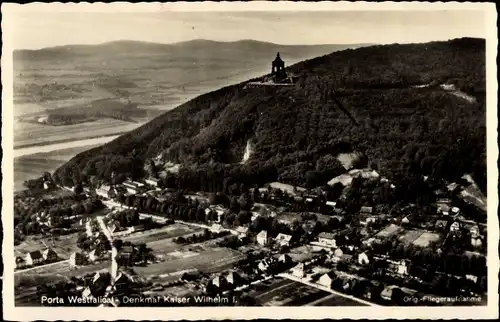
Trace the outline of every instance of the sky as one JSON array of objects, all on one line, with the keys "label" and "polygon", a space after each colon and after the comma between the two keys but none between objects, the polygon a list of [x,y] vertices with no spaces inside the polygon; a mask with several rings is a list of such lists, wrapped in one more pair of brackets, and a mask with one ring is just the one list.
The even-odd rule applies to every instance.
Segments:
[{"label": "sky", "polygon": [[196,39],[206,39],[220,41],[232,41],[244,39],[251,39],[282,44],[312,44],[401,43],[422,42],[463,37],[486,37],[486,32],[484,12],[479,10],[401,11],[308,11],[186,12],[159,10],[155,12],[103,12],[44,10],[19,10],[9,14],[9,23],[4,30],[9,36],[11,47],[17,49],[33,49],[72,44],[95,44],[119,40],[133,40],[164,43],[172,43]]}]

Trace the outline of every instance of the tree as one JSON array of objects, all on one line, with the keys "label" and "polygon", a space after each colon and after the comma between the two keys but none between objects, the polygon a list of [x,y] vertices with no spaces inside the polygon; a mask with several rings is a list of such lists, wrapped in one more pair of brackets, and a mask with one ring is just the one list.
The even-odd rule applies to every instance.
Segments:
[{"label": "tree", "polygon": [[121,250],[123,243],[124,242],[120,239],[114,239],[113,242],[113,246],[119,251]]},{"label": "tree", "polygon": [[75,194],[79,194],[83,193],[83,187],[81,183],[80,182],[76,184],[75,185],[73,189],[73,190]]}]

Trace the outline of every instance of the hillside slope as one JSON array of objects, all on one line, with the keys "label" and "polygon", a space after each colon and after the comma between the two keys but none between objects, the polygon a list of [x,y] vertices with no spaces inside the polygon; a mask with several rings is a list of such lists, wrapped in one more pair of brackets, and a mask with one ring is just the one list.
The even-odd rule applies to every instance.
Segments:
[{"label": "hillside slope", "polygon": [[[395,181],[422,174],[449,179],[459,178],[466,172],[471,173],[483,189],[486,181],[485,148],[485,40],[465,38],[448,41],[419,44],[374,46],[337,52],[298,63],[288,68],[300,79],[293,87],[249,87],[242,83],[202,95],[103,146],[81,153],[55,172],[55,179],[66,184],[87,179],[90,174],[108,180],[113,172],[137,178],[144,176],[152,160],[156,160],[156,171],[167,161],[184,165],[176,179],[176,184],[188,188],[215,191],[230,183],[257,184],[277,180],[293,184],[314,186],[323,184],[341,171],[338,162],[333,156],[340,152],[357,151],[365,153],[371,166]],[[475,101],[466,100],[455,92],[442,90],[440,84],[453,84],[461,93],[474,97]],[[254,152],[246,163],[240,164],[248,139],[253,141]]]}]

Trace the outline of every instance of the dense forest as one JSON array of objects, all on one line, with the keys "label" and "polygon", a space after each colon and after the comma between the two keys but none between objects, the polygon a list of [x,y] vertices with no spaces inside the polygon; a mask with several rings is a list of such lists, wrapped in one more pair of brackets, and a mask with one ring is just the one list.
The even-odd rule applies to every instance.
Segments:
[{"label": "dense forest", "polygon": [[[301,62],[286,69],[299,78],[295,86],[246,86],[245,82],[202,95],[103,146],[79,154],[57,170],[53,176],[57,182],[68,185],[87,181],[90,176],[109,181],[113,172],[136,179],[158,174],[162,166],[158,160],[182,164],[180,172],[168,180],[179,188],[209,191],[222,191],[222,187],[235,183],[254,185],[277,180],[291,184],[310,187],[320,186],[344,171],[335,156],[341,152],[359,151],[366,155],[369,166],[397,182],[425,175],[452,181],[457,180],[465,173],[471,173],[484,193],[486,184],[485,61],[485,41],[481,39],[463,38],[448,41],[416,44],[374,46],[337,52]],[[254,151],[247,162],[240,164],[248,139],[254,143]],[[469,101],[455,92],[441,89],[441,84],[454,84],[457,91],[475,99]]]}]

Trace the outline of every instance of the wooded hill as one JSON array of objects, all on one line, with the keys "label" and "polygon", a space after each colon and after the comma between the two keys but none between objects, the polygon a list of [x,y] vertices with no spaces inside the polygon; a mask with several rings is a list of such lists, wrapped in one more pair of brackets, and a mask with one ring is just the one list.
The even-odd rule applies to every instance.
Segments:
[{"label": "wooded hill", "polygon": [[[339,152],[358,151],[366,155],[370,166],[394,181],[407,180],[425,175],[457,181],[464,173],[471,173],[484,192],[486,184],[485,78],[485,43],[483,39],[463,38],[443,42],[374,46],[337,52],[298,63],[286,69],[299,77],[295,86],[247,86],[245,82],[202,95],[103,146],[79,154],[57,170],[54,175],[56,181],[69,185],[94,175],[99,179],[110,180],[113,170],[121,177],[141,178],[146,175],[145,170],[151,170],[152,159],[162,154],[164,160],[183,165],[178,175],[167,177],[167,184],[187,189],[211,191],[221,191],[234,182],[252,185],[278,180],[287,183],[312,187],[324,184],[334,176],[344,172],[334,156]],[[246,163],[240,164],[248,139],[254,143],[254,152]],[[440,84],[453,84],[458,91],[444,91]],[[269,61],[276,55],[270,52]]]}]

